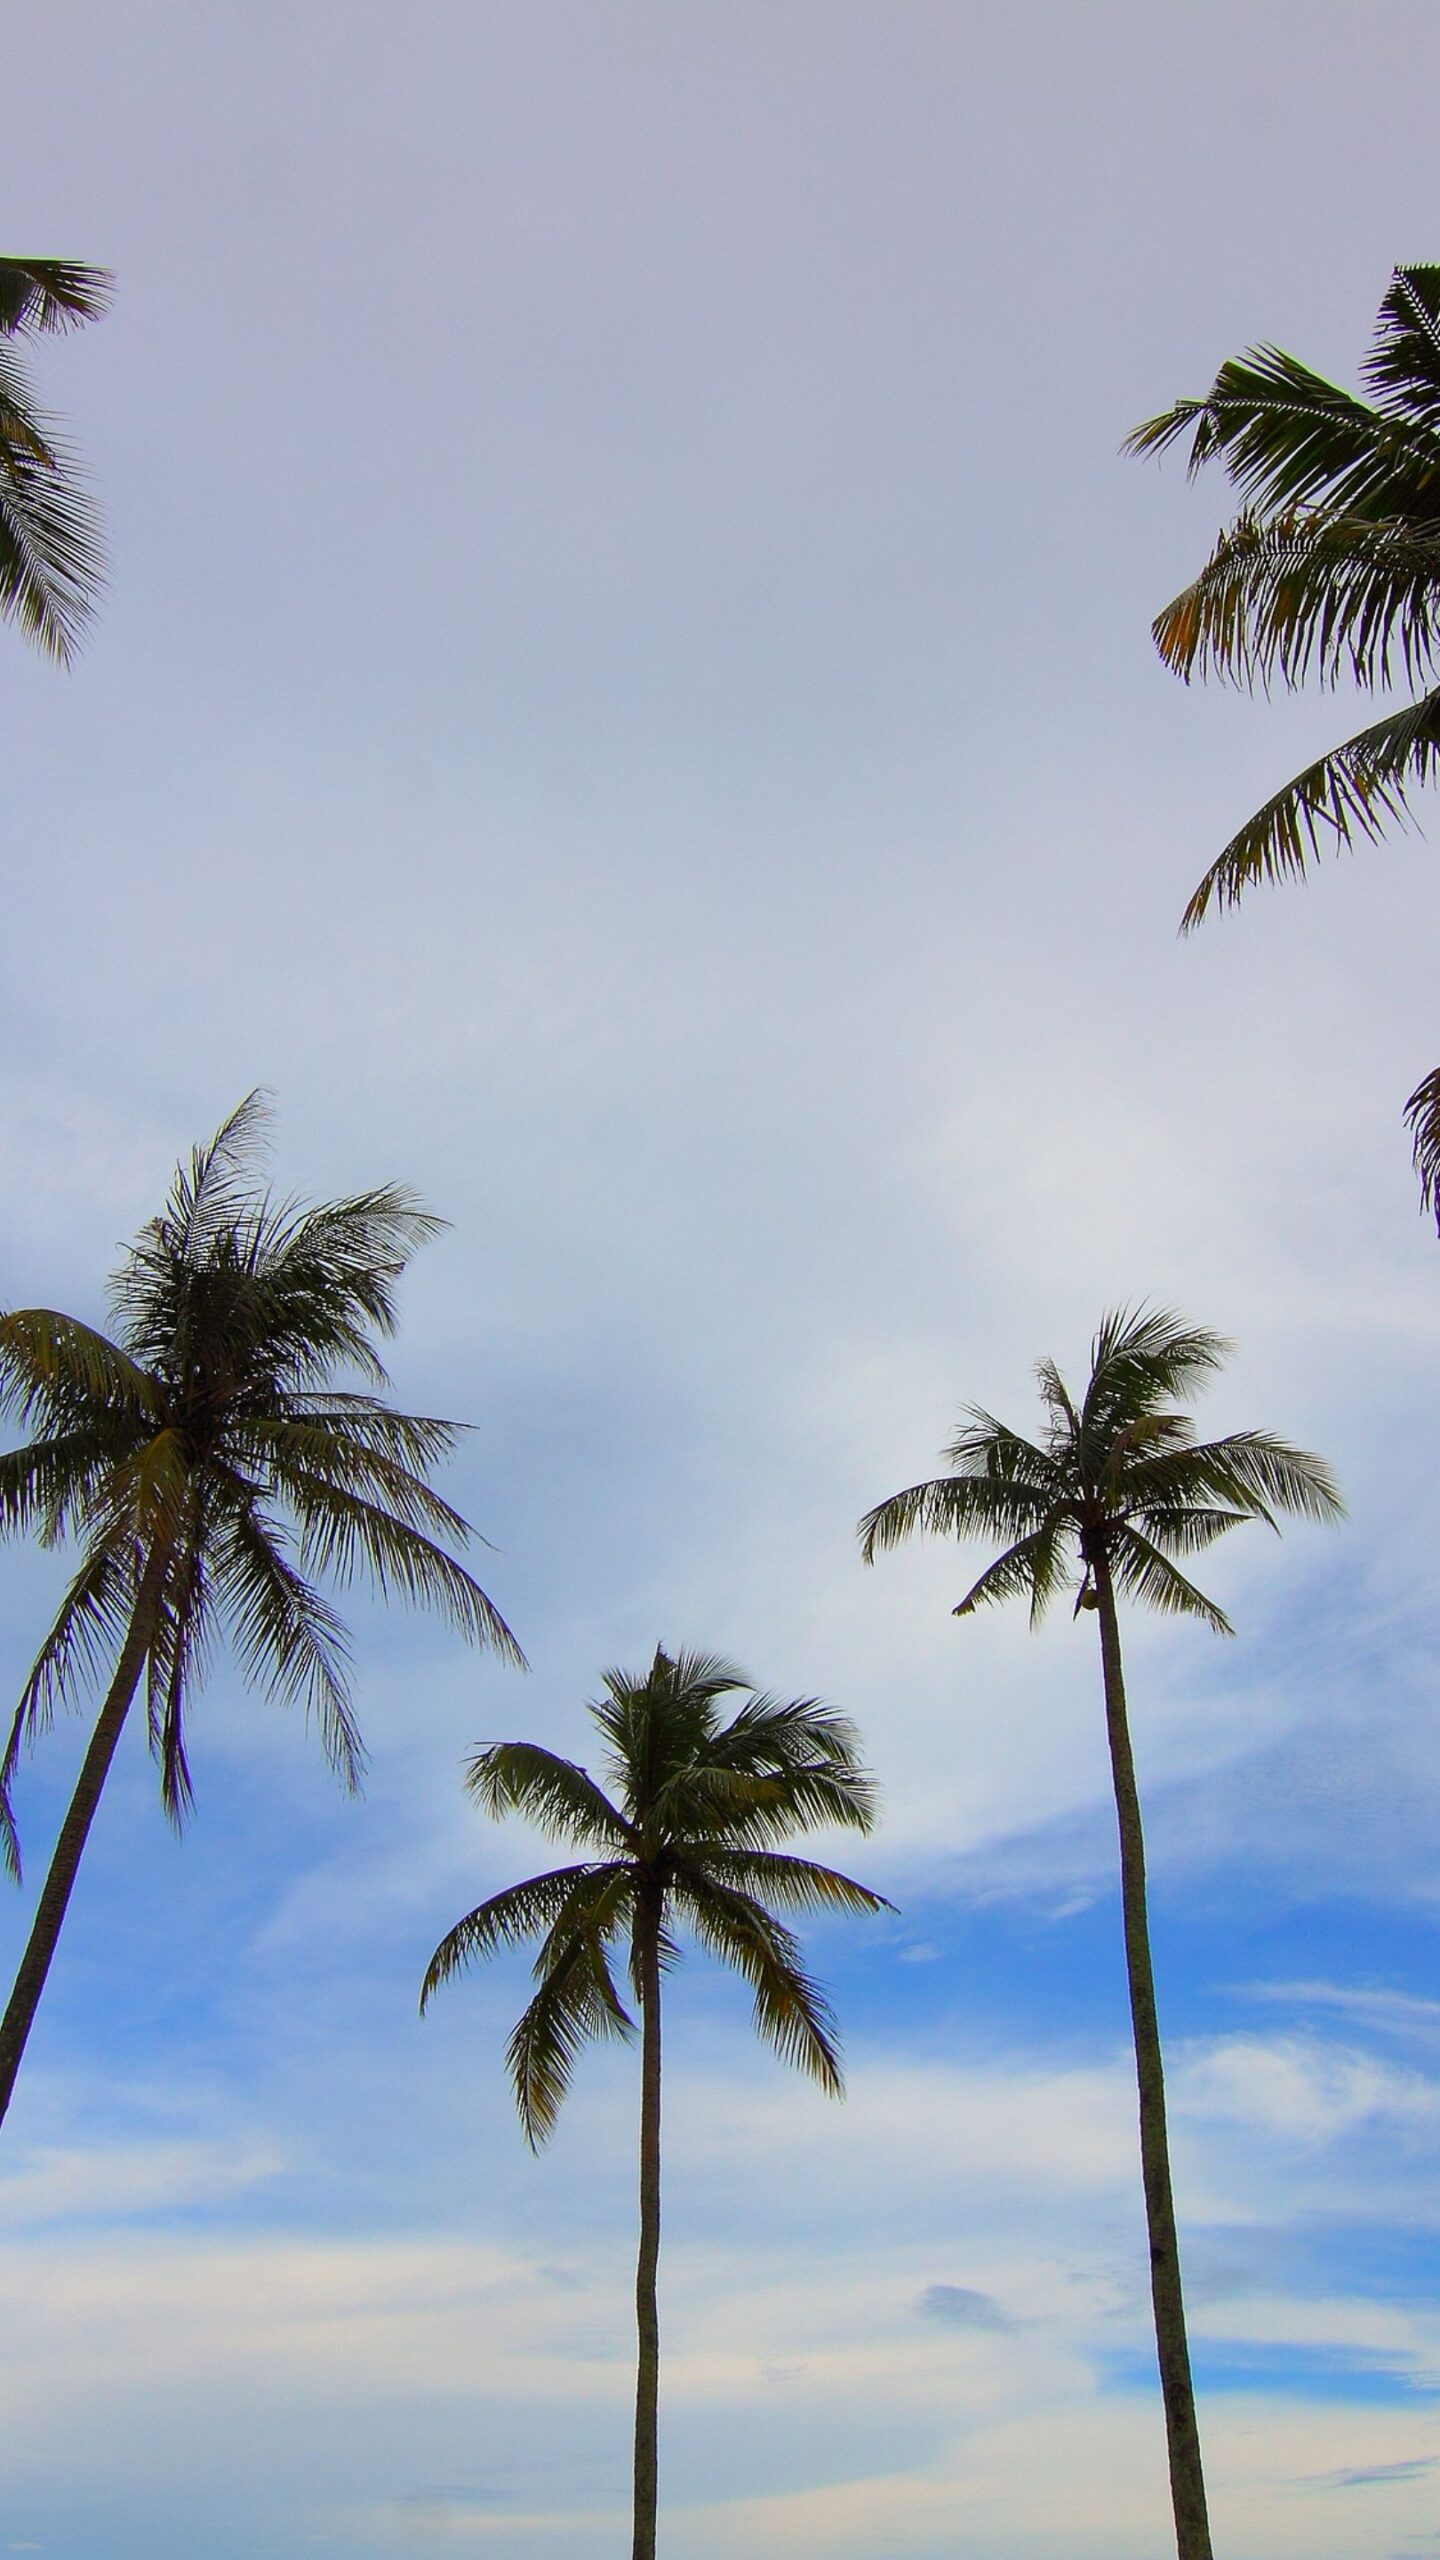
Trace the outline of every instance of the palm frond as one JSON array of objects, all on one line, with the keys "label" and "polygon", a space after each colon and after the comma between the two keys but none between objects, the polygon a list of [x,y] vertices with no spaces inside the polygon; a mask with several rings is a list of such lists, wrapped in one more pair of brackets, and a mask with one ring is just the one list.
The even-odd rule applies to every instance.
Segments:
[{"label": "palm frond", "polygon": [[882,1896],[840,1872],[809,1859],[763,1850],[708,1843],[676,1855],[674,1873],[689,1892],[700,1893],[714,1880],[730,1891],[798,1911],[869,1913],[894,1910],[895,1906]]},{"label": "palm frond", "polygon": [[[32,1664],[13,1719],[0,1771],[0,1799],[7,1808],[20,1750],[50,1725],[57,1705],[71,1702],[77,1683],[97,1682],[106,1674],[125,1637],[136,1589],[132,1547],[127,1543],[95,1545],[86,1556],[66,1592],[51,1627]],[[20,1874],[19,1846],[12,1817],[0,1812],[0,1854],[18,1881]]]},{"label": "palm frond", "polygon": [[1111,1528],[1107,1538],[1107,1552],[1112,1574],[1119,1588],[1149,1607],[1163,1613],[1196,1617],[1218,1634],[1229,1635],[1235,1631],[1222,1610],[1185,1577],[1169,1559],[1132,1524]]},{"label": "palm frond", "polygon": [[987,1566],[952,1613],[955,1617],[974,1614],[979,1608],[1026,1593],[1030,1600],[1031,1627],[1038,1626],[1054,1596],[1069,1580],[1066,1549],[1073,1523],[1069,1516],[1047,1519],[1040,1528],[1013,1544]]},{"label": "palm frond", "polygon": [[1003,1485],[1029,1486],[1042,1495],[1059,1490],[1063,1478],[1052,1446],[1041,1447],[982,1407],[974,1405],[965,1408],[962,1426],[944,1453],[950,1466],[963,1475],[980,1476]]},{"label": "palm frond", "polygon": [[[1078,1437],[1080,1426],[1079,1414],[1056,1363],[1047,1356],[1035,1364],[1035,1377],[1050,1417],[1052,1436],[1059,1441],[1072,1441]],[[1007,1466],[1003,1471],[1008,1474],[1016,1471]],[[1007,1441],[1014,1436],[1006,1434]]]},{"label": "palm frond", "polygon": [[625,1818],[585,1769],[533,1743],[518,1741],[484,1746],[471,1760],[464,1779],[468,1791],[484,1810],[497,1817],[515,1811],[549,1837],[619,1848],[630,1847],[633,1835]]},{"label": "palm frond", "polygon": [[711,1767],[695,1770],[662,1791],[649,1809],[649,1825],[657,1838],[713,1839],[754,1847],[793,1835],[797,1831],[830,1825],[866,1832],[873,1827],[878,1801],[873,1781],[859,1764],[841,1766],[828,1760],[790,1766],[768,1774]]},{"label": "palm frond", "polygon": [[979,1534],[1011,1534],[1032,1529],[1056,1498],[1049,1485],[977,1474],[956,1474],[912,1486],[874,1507],[858,1524],[863,1561],[873,1563],[877,1554],[895,1548],[912,1536],[927,1533],[963,1538]]},{"label": "palm frond", "polygon": [[1430,264],[1395,269],[1380,309],[1375,340],[1363,364],[1364,377],[1386,414],[1423,426],[1440,437],[1440,268]]},{"label": "palm frond", "polygon": [[1181,931],[1192,931],[1214,903],[1223,908],[1236,905],[1248,887],[1261,880],[1272,883],[1303,877],[1311,861],[1320,855],[1379,840],[1387,824],[1408,822],[1408,791],[1432,779],[1440,752],[1440,687],[1422,699],[1380,719],[1308,766],[1262,807],[1230,841],[1205,874],[1186,907]]},{"label": "palm frond", "polygon": [[856,1761],[861,1741],[853,1721],[840,1710],[812,1696],[783,1700],[757,1689],[744,1699],[724,1728],[714,1734],[706,1752],[709,1766],[763,1773],[778,1772],[819,1761],[847,1767]]},{"label": "palm frond", "polygon": [[[378,1502],[408,1526],[430,1536],[447,1537],[463,1544],[475,1534],[464,1517],[378,1435],[349,1429],[343,1416],[324,1420],[307,1411],[299,1415],[251,1416],[242,1412],[227,1436],[232,1451],[262,1468],[281,1495],[291,1469]],[[442,1426],[430,1424],[421,1436],[437,1443]],[[391,1418],[402,1423],[410,1418],[396,1415]]]},{"label": "palm frond", "polygon": [[1114,1307],[1103,1316],[1092,1343],[1092,1370],[1082,1409],[1082,1428],[1104,1416],[1114,1428],[1155,1411],[1160,1404],[1204,1385],[1232,1353],[1234,1345],[1213,1329],[1189,1324],[1169,1308],[1142,1305]]},{"label": "palm frond", "polygon": [[315,1717],[325,1756],[351,1793],[359,1791],[367,1760],[354,1715],[350,1682],[350,1649],[343,1621],[285,1555],[280,1526],[254,1498],[248,1486],[236,1486],[213,1536],[216,1578],[231,1637],[246,1675],[283,1703],[298,1704]]},{"label": "palm frond", "polygon": [[184,1710],[187,1697],[200,1678],[211,1639],[211,1607],[203,1548],[193,1531],[176,1550],[163,1587],[146,1666],[147,1714],[150,1748],[160,1767],[162,1807],[174,1830],[182,1830],[195,1801],[184,1728]]},{"label": "palm frond", "polygon": [[155,1380],[122,1348],[91,1327],[52,1309],[31,1308],[0,1315],[0,1408],[24,1425],[36,1420],[49,1429],[94,1428],[97,1410],[152,1428],[163,1419],[163,1398]]},{"label": "palm frond", "polygon": [[[34,1532],[44,1545],[55,1545],[90,1518],[116,1455],[115,1436],[103,1427],[72,1431],[57,1437],[35,1440],[0,1455],[0,1536]],[[128,1433],[121,1440],[122,1450],[128,1445]]]},{"label": "palm frond", "polygon": [[106,269],[70,261],[5,257],[0,258],[0,334],[11,335],[35,332],[57,333],[103,316],[109,306],[114,287],[114,275]]},{"label": "palm frond", "polygon": [[1189,1555],[1205,1552],[1230,1530],[1264,1516],[1249,1504],[1239,1509],[1202,1506],[1193,1502],[1169,1504],[1133,1498],[1133,1489],[1128,1514],[1144,1535],[1170,1555]]},{"label": "palm frond", "polygon": [[446,1551],[383,1507],[303,1469],[289,1469],[284,1490],[301,1526],[304,1561],[348,1583],[364,1573],[384,1595],[439,1610],[470,1641],[494,1651],[516,1668],[526,1668],[524,1654],[502,1616],[472,1576]]},{"label": "palm frond", "polygon": [[612,1868],[581,1864],[550,1871],[503,1890],[463,1917],[442,1939],[430,1961],[421,1990],[420,2008],[423,2015],[436,1990],[445,1982],[502,1949],[516,1947],[549,1932],[560,1913],[570,1905],[576,1883],[610,1876]]},{"label": "palm frond", "polygon": [[1206,398],[1181,400],[1131,433],[1121,451],[1138,456],[1160,453],[1188,436],[1190,476],[1217,458],[1254,510],[1266,515],[1321,504],[1334,513],[1440,513],[1440,440],[1423,419],[1376,407],[1323,378],[1281,349],[1266,344],[1222,365]]},{"label": "palm frond", "polygon": [[784,2058],[813,2078],[832,2096],[844,2094],[835,2020],[826,1997],[803,1968],[795,1938],[758,1901],[709,1877],[702,1892],[677,1878],[674,1899],[701,1942],[713,1956],[740,1973],[753,1990],[755,2030]]},{"label": "palm frond", "polygon": [[1245,515],[1221,535],[1205,569],[1156,619],[1153,632],[1162,658],[1186,680],[1215,674],[1251,689],[1279,680],[1296,688],[1313,674],[1325,686],[1349,679],[1366,688],[1390,684],[1398,669],[1412,685],[1432,678],[1440,632],[1440,517],[1415,524],[1305,513],[1264,520]]},{"label": "palm frond", "polygon": [[66,439],[34,405],[26,378],[9,342],[0,339],[0,612],[13,619],[38,647],[64,664],[72,655],[103,583],[104,557],[95,506]]},{"label": "palm frond", "polygon": [[537,2150],[552,2130],[568,2090],[576,2061],[587,2045],[599,2041],[629,2038],[635,2027],[617,1992],[603,1944],[594,1936],[575,1937],[540,1986],[518,2022],[507,2047],[507,2056],[525,2140]]},{"label": "palm frond", "polygon": [[1407,1100],[1404,1115],[1411,1133],[1413,1164],[1419,1183],[1422,1208],[1435,1216],[1440,1230],[1440,1067],[1426,1076]]},{"label": "palm frond", "polygon": [[1227,1506],[1239,1516],[1259,1518],[1275,1527],[1274,1511],[1282,1511],[1327,1523],[1343,1516],[1343,1504],[1332,1472],[1323,1460],[1265,1431],[1254,1430],[1140,1459],[1124,1473],[1123,1499],[1127,1508],[1146,1513],[1202,1508],[1211,1503]]}]

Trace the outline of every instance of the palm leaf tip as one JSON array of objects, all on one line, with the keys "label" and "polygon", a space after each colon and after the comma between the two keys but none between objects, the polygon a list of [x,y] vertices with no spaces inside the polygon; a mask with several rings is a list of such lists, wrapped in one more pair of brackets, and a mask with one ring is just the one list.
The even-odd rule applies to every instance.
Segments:
[{"label": "palm leaf tip", "polygon": [[1440,1067],[1425,1077],[1407,1100],[1404,1114],[1411,1136],[1413,1166],[1419,1185],[1422,1210],[1434,1216],[1440,1231]]}]

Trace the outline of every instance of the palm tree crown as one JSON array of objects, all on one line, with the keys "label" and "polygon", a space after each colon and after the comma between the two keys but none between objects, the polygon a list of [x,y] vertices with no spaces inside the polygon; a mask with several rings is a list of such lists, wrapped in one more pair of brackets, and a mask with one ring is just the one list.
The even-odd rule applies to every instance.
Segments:
[{"label": "palm tree crown", "polygon": [[[0,1458],[0,1531],[80,1541],[80,1564],[26,1682],[0,1773],[0,1817],[8,1862],[19,1872],[9,1792],[19,1750],[81,1681],[109,1662],[139,1617],[150,1726],[167,1811],[178,1821],[192,1800],[183,1710],[218,1636],[228,1636],[248,1676],[315,1713],[324,1750],[350,1786],[362,1773],[344,1628],[312,1577],[371,1578],[382,1591],[441,1609],[465,1635],[518,1663],[520,1650],[497,1610],[448,1547],[469,1538],[467,1524],[427,1481],[459,1426],[395,1411],[377,1392],[386,1378],[374,1343],[394,1330],[394,1286],[413,1250],[439,1226],[403,1188],[384,1187],[316,1207],[276,1201],[251,1182],[266,1106],[253,1094],[177,1175],[166,1209],[139,1234],[112,1283],[116,1338],[45,1308],[0,1317],[0,1406],[33,1435]],[[347,1369],[367,1382],[357,1390],[331,1383]]]},{"label": "palm tree crown", "polygon": [[1217,1632],[1232,1632],[1223,1611],[1188,1579],[1174,1559],[1194,1555],[1246,1520],[1274,1521],[1277,1510],[1330,1520],[1341,1508],[1333,1477],[1323,1461],[1263,1431],[1246,1431],[1203,1443],[1174,1401],[1209,1379],[1231,1347],[1214,1331],[1186,1326],[1164,1309],[1121,1310],[1106,1315],[1094,1341],[1090,1381],[1077,1405],[1052,1360],[1036,1364],[1045,1422],[1039,1441],[1029,1440],[980,1408],[968,1407],[963,1427],[946,1452],[952,1473],[909,1488],[875,1507],[860,1524],[866,1561],[920,1530],[966,1537],[1002,1534],[1008,1542],[955,1609],[957,1616],[1024,1592],[1036,1623],[1058,1592],[1078,1587],[1076,1607],[1094,1605],[1096,1563],[1103,1551],[1117,1589],[1155,1609],[1199,1617]]},{"label": "palm tree crown", "polygon": [[72,654],[102,579],[102,554],[93,506],[50,422],[38,410],[13,341],[40,333],[54,333],[101,316],[108,304],[112,280],[105,270],[64,261],[0,258],[0,614],[14,621],[46,653],[63,661]]},{"label": "palm tree crown", "polygon": [[640,1997],[639,1935],[653,1917],[662,1970],[678,1957],[677,1926],[688,1927],[706,1951],[739,1972],[753,1989],[755,2028],[775,2049],[837,2095],[842,2084],[834,2021],[822,1992],[804,1969],[796,1940],[771,1909],[877,1911],[883,1898],[824,1865],[776,1850],[776,1840],[824,1824],[868,1831],[876,1811],[873,1786],[859,1764],[855,1731],[844,1716],[808,1697],[786,1702],[752,1691],[726,1723],[722,1703],[750,1685],[736,1668],[709,1655],[658,1651],[645,1675],[611,1671],[592,1714],[606,1746],[605,1788],[582,1767],[527,1741],[491,1745],[476,1753],[466,1777],[470,1794],[490,1814],[518,1813],[546,1835],[592,1854],[501,1892],[468,1914],[441,1940],[424,1978],[422,2009],[440,1984],[475,1960],[538,1937],[537,1990],[513,2033],[508,2056],[522,2127],[534,2147],[552,2130],[580,2050],[589,2041],[634,2032],[612,1970],[612,1951],[625,1947],[632,1986]]},{"label": "palm tree crown", "polygon": [[[1336,386],[1278,347],[1263,345],[1222,366],[1208,395],[1179,402],[1132,432],[1126,450],[1152,454],[1188,437],[1191,476],[1212,460],[1220,460],[1245,502],[1201,573],[1158,617],[1153,628],[1162,657],[1184,677],[1214,673],[1246,686],[1354,683],[1369,692],[1403,679],[1415,696],[1307,766],[1248,819],[1207,870],[1184,911],[1188,930],[1213,904],[1234,905],[1252,882],[1302,876],[1316,853],[1378,838],[1387,824],[1407,819],[1409,789],[1432,778],[1440,765],[1440,265],[1396,269],[1362,370],[1370,399]],[[1417,1085],[1406,1106],[1423,1201],[1440,1216],[1440,1068]]]}]

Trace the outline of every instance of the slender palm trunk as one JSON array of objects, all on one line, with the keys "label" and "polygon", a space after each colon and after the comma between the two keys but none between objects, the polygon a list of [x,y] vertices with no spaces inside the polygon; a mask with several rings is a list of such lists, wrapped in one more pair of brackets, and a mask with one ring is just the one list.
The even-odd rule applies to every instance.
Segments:
[{"label": "slender palm trunk", "polygon": [[169,1557],[168,1544],[158,1539],[147,1560],[119,1659],[89,1742],[71,1801],[59,1833],[28,1940],[0,2028],[0,2123],[4,2118],[50,1968],[86,1841],[126,1718],[133,1701],[153,1636]]},{"label": "slender palm trunk", "polygon": [[643,1891],[636,1924],[636,1953],[642,2032],[642,2075],[639,2188],[640,2228],[636,2284],[637,2347],[632,2560],[655,2560],[658,2492],[658,2419],[659,2341],[657,2283],[660,2237],[661,2110],[660,1911],[659,1898]]},{"label": "slender palm trunk", "polygon": [[1127,1717],[1117,1611],[1107,1558],[1101,1553],[1090,1557],[1099,1613],[1107,1727],[1118,1821],[1124,1930],[1138,2090],[1143,2187],[1149,2238],[1152,2301],[1166,2425],[1170,2482],[1179,2560],[1213,2560],[1186,2328],[1170,2168],[1162,2060],[1147,1920],[1143,1833]]}]

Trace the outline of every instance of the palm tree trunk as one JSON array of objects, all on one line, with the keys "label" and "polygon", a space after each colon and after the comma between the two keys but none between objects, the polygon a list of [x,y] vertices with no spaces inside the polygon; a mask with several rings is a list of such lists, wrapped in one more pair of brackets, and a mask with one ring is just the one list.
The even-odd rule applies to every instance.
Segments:
[{"label": "palm tree trunk", "polygon": [[634,2452],[632,2560],[655,2560],[658,2492],[658,2418],[659,2340],[657,2287],[661,2201],[661,2131],[660,1898],[642,1891],[636,1926],[636,1956],[642,2031],[642,2071],[639,2190],[640,2226],[636,2284],[637,2370]]},{"label": "palm tree trunk", "polygon": [[1171,2179],[1162,2060],[1148,1930],[1143,1833],[1128,1725],[1117,1613],[1108,1562],[1103,1551],[1089,1557],[1099,1614],[1107,1727],[1118,1821],[1124,1930],[1138,2090],[1143,2187],[1148,2229],[1153,2310],[1166,2425],[1170,2483],[1179,2560],[1213,2560],[1188,2345]]},{"label": "palm tree trunk", "polygon": [[52,1961],[89,1831],[152,1641],[170,1553],[168,1541],[158,1539],[147,1560],[119,1659],[89,1742],[66,1816],[62,1823],[30,1933],[0,2027],[0,2124],[4,2119]]}]

